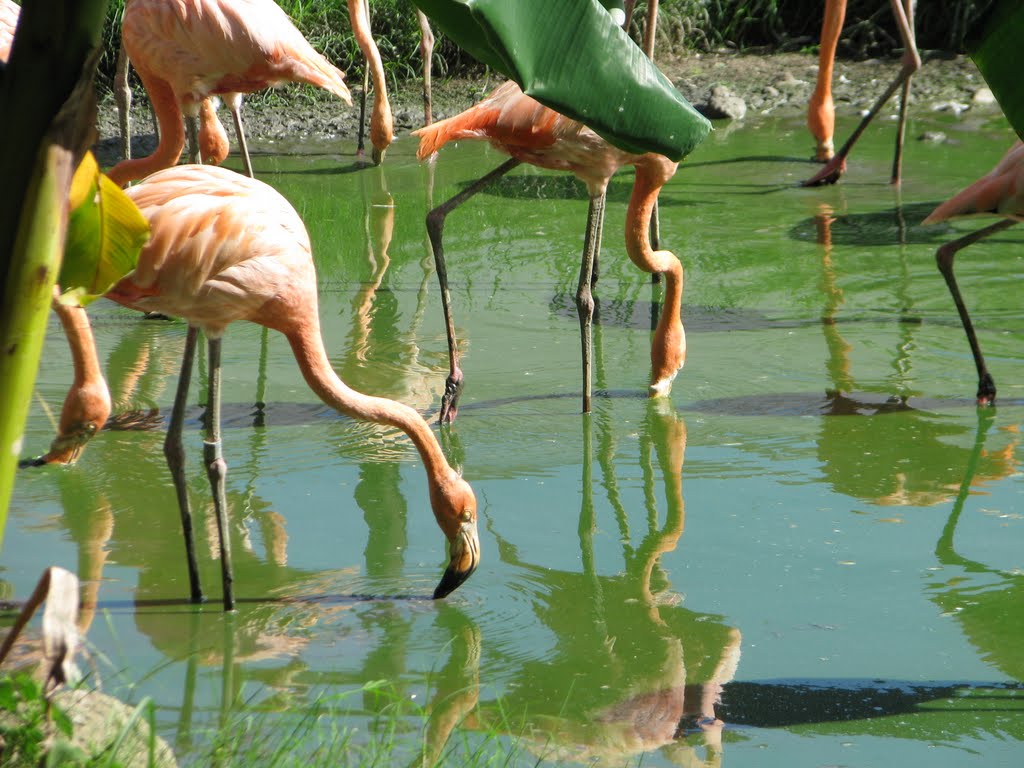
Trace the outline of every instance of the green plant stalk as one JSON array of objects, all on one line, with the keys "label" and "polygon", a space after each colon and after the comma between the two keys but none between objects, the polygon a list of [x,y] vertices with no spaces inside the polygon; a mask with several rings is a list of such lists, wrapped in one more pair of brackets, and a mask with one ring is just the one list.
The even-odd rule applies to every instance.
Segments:
[{"label": "green plant stalk", "polygon": [[60,266],[66,221],[67,196],[74,168],[92,140],[95,112],[92,84],[106,8],[107,0],[36,0],[23,8],[8,64],[0,72],[0,114],[17,118],[0,121],[0,270],[0,500],[0,546],[4,530],[33,386],[38,366],[52,287]]},{"label": "green plant stalk", "polygon": [[24,430],[44,339],[54,285],[61,261],[66,221],[66,195],[73,171],[73,158],[70,151],[48,144],[39,153],[34,174],[25,198],[21,223],[12,253],[12,258],[0,309],[0,402],[5,404],[3,416],[0,420],[0,544],[19,456],[21,452]]}]

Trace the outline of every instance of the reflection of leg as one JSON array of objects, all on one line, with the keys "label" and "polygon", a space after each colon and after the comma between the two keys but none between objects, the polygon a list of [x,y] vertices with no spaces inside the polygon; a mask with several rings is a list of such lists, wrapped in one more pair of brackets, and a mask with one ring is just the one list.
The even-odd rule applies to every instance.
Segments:
[{"label": "reflection of leg", "polygon": [[428,213],[426,221],[426,226],[434,256],[436,270],[439,283],[449,351],[450,370],[441,404],[440,423],[449,423],[455,420],[457,413],[457,406],[463,383],[463,375],[459,365],[459,358],[453,320],[451,313],[451,302],[443,250],[443,233],[446,217],[450,212],[484,188],[520,164],[520,160],[510,159],[468,187]]},{"label": "reflection of leg", "polygon": [[189,651],[187,657],[185,676],[181,705],[177,724],[175,746],[179,754],[190,751],[193,744],[191,733],[192,716],[194,711],[195,693],[199,653],[198,640],[200,621],[200,612],[191,612],[189,619]]},{"label": "reflection of leg", "polygon": [[185,544],[192,602],[197,603],[203,600],[200,584],[195,549],[193,524],[184,469],[184,451],[182,441],[182,435],[184,416],[192,370],[198,331],[194,326],[189,326],[186,338],[178,384],[166,439],[164,445],[164,451],[177,496]]},{"label": "reflection of leg", "polygon": [[957,284],[953,269],[954,257],[958,251],[982,239],[1014,225],[1017,221],[1006,219],[959,239],[943,245],[936,252],[937,265],[945,280],[955,303],[972,351],[979,379],[977,394],[978,405],[987,406],[994,402],[996,395],[995,383],[988,371],[973,325]]},{"label": "reflection of leg", "polygon": [[583,385],[582,410],[585,414],[591,411],[592,388],[592,357],[593,353],[592,328],[594,305],[591,285],[595,259],[600,249],[606,198],[603,193],[591,198],[588,213],[588,219],[576,298],[581,334]]},{"label": "reflection of leg", "polygon": [[221,429],[221,338],[208,339],[209,367],[209,409],[207,421],[206,438],[204,442],[204,458],[212,492],[219,536],[224,609],[229,611],[234,609],[233,583],[229,533],[227,526],[226,493],[225,486],[227,467],[222,454]]}]

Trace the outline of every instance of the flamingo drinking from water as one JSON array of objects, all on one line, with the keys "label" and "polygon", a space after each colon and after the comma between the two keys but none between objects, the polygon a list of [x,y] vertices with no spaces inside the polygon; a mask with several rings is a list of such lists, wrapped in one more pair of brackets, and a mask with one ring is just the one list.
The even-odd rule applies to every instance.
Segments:
[{"label": "flamingo drinking from water", "polygon": [[856,142],[871,121],[893,94],[902,86],[902,90],[894,160],[890,182],[897,185],[900,181],[907,106],[911,76],[921,67],[921,59],[916,46],[914,31],[914,0],[890,0],[893,14],[904,48],[899,73],[877,100],[838,152],[834,151],[833,139],[835,115],[831,86],[836,49],[841,32],[846,10],[847,0],[826,0],[819,54],[819,67],[816,86],[808,105],[807,124],[817,141],[816,158],[826,162],[826,167],[802,185],[815,186],[836,183],[846,168],[846,158]]},{"label": "flamingo drinking from water", "polygon": [[[226,466],[220,449],[220,341],[229,323],[244,319],[281,332],[288,340],[306,383],[326,404],[351,417],[398,428],[410,437],[426,468],[430,502],[438,524],[450,542],[450,563],[433,596],[444,597],[466,580],[480,562],[476,500],[470,485],[449,465],[431,428],[413,408],[389,399],[366,395],[349,388],[332,369],[320,334],[316,279],[309,238],[301,219],[289,203],[268,185],[225,169],[199,165],[183,165],[157,172],[127,192],[151,224],[151,238],[142,251],[136,268],[105,295],[127,307],[182,317],[190,324],[165,449],[181,512],[193,601],[201,600],[184,466],[182,439],[183,419],[198,331],[202,330],[209,343],[209,406],[204,458],[213,493],[219,533],[225,608],[234,607],[230,553],[227,539],[225,489]],[[79,384],[82,377],[103,382],[91,347],[92,368],[80,367],[91,355],[75,353],[76,385],[64,407],[65,415],[77,394],[88,390]],[[60,441],[80,422],[62,419]],[[74,346],[82,337],[68,335]]]},{"label": "flamingo drinking from water", "polygon": [[421,139],[417,157],[424,160],[451,140],[482,139],[513,158],[427,214],[427,226],[437,266],[449,345],[450,371],[442,401],[440,421],[454,421],[463,380],[451,312],[442,240],[445,218],[454,208],[520,163],[527,162],[542,168],[571,171],[587,185],[590,205],[576,301],[580,321],[583,365],[583,412],[591,410],[591,329],[594,305],[592,287],[594,261],[600,249],[607,186],[614,173],[625,164],[635,166],[636,174],[626,222],[626,249],[637,268],[666,276],[665,309],[659,320],[651,350],[652,366],[650,395],[666,395],[685,358],[686,343],[681,317],[683,266],[673,252],[652,249],[648,232],[653,209],[663,185],[673,176],[678,164],[657,153],[633,154],[614,147],[583,124],[563,116],[524,94],[517,84],[509,80],[476,106],[458,115],[412,132]]}]

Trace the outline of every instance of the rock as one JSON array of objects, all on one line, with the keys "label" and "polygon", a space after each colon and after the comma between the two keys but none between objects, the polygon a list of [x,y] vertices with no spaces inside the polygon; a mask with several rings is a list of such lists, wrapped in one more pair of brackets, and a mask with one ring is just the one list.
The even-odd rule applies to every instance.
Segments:
[{"label": "rock", "polygon": [[775,87],[784,92],[791,92],[811,87],[807,81],[795,78],[791,73],[787,71],[782,78],[777,80],[774,84]]},{"label": "rock", "polygon": [[707,103],[699,110],[710,119],[725,119],[742,120],[746,114],[747,107],[745,101],[723,85],[716,85],[711,89]]},{"label": "rock", "polygon": [[987,87],[981,87],[973,93],[971,101],[973,105],[980,106],[986,106],[995,104],[996,100],[992,91]]},{"label": "rock", "polygon": [[947,137],[945,133],[941,131],[926,131],[918,137],[918,141],[922,142],[939,144],[946,143]]},{"label": "rock", "polygon": [[967,104],[951,100],[934,103],[931,107],[932,111],[942,112],[947,111],[951,112],[955,115],[958,116],[969,108]]}]

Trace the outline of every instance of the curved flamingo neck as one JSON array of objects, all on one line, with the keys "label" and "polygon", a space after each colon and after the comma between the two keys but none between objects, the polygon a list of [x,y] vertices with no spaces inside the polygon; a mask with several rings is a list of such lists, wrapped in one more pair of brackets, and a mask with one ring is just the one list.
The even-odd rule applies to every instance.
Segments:
[{"label": "curved flamingo neck", "polygon": [[393,141],[393,116],[387,92],[386,76],[379,50],[372,36],[368,15],[368,5],[365,0],[348,0],[347,5],[354,36],[367,62],[374,89],[374,101],[370,132],[371,143],[378,152],[383,153]]},{"label": "curved flamingo neck", "polygon": [[674,174],[677,164],[660,155],[647,154],[636,165],[636,175],[627,214],[625,227],[627,253],[635,265],[643,271],[663,274],[665,278],[665,289],[662,312],[655,332],[651,350],[652,365],[651,394],[666,394],[676,374],[684,363],[686,347],[685,334],[681,318],[681,305],[684,280],[683,266],[677,256],[666,250],[655,251],[651,246],[649,233],[654,207],[663,186]]},{"label": "curved flamingo neck", "polygon": [[[111,400],[107,383],[102,372],[91,326],[84,308],[65,306],[55,299],[52,306],[62,325],[72,354],[73,368],[73,382],[63,403],[57,436],[44,460],[48,462],[69,463],[74,461],[89,438],[105,424],[111,413]],[[58,296],[59,290],[55,288],[54,297]]]},{"label": "curved flamingo neck", "polygon": [[185,136],[182,111],[177,99],[167,82],[138,70],[139,75],[145,87],[158,121],[159,129],[159,143],[153,154],[142,158],[123,160],[115,165],[107,174],[115,183],[122,187],[130,182],[141,179],[157,171],[173,166],[178,162],[185,144]]},{"label": "curved flamingo neck", "polygon": [[396,427],[409,436],[424,462],[429,482],[435,486],[442,484],[455,472],[448,463],[435,436],[427,423],[413,408],[391,399],[363,394],[347,386],[336,373],[331,365],[324,347],[314,308],[314,319],[300,322],[297,326],[284,332],[290,343],[296,360],[307,383],[322,401],[339,412],[358,419]]}]

